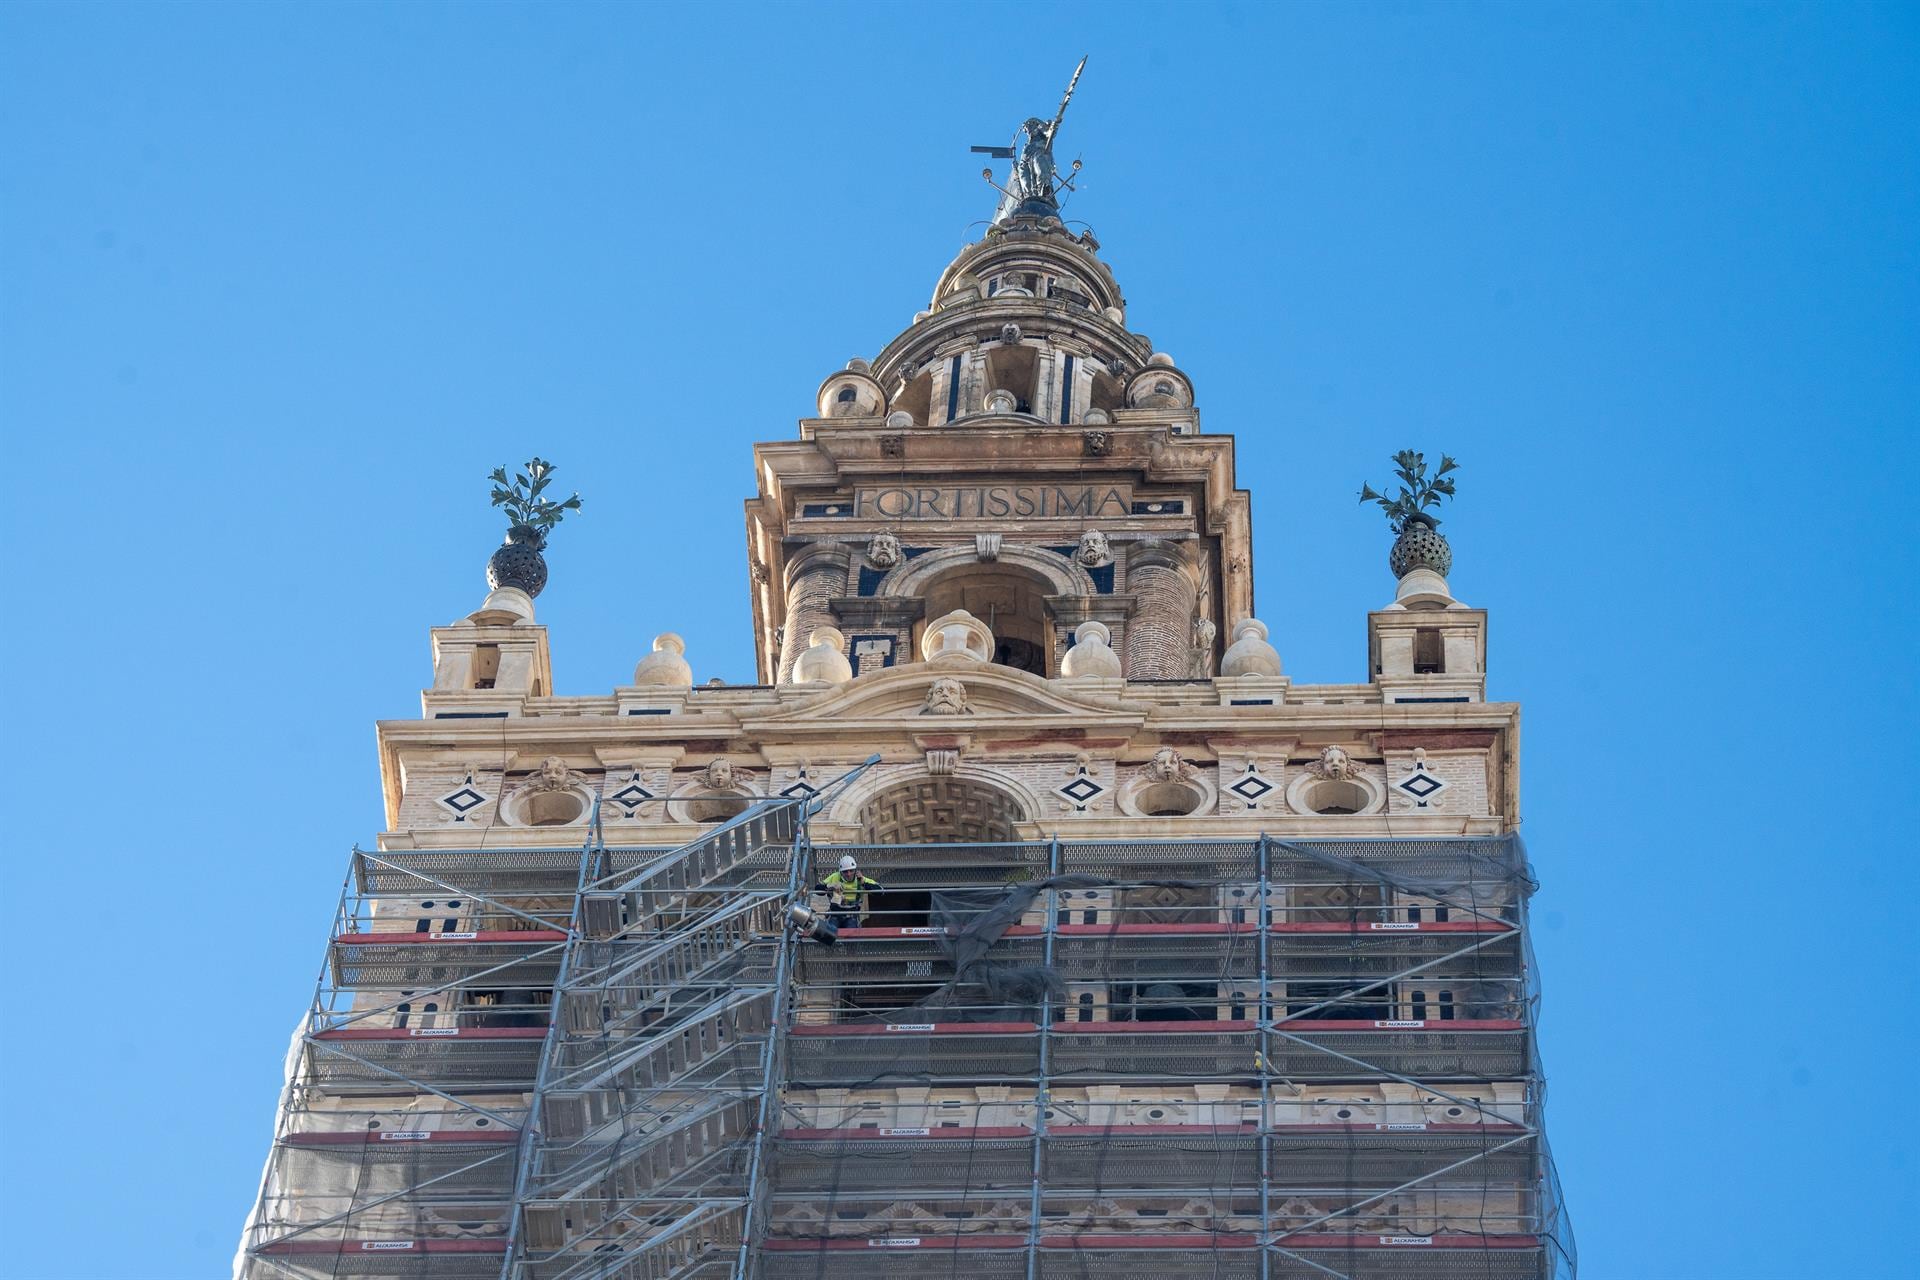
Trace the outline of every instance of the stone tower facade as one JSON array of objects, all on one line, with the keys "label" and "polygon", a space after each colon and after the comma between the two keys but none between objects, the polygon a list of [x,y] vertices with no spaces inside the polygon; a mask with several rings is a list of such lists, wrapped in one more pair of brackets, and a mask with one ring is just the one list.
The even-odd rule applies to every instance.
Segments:
[{"label": "stone tower facade", "polygon": [[[503,584],[469,617],[432,631],[434,679],[418,718],[378,726],[388,828],[353,860],[314,1005],[296,1037],[272,1152],[236,1274],[566,1278],[1166,1275],[1533,1278],[1571,1275],[1571,1254],[1543,1136],[1526,910],[1533,883],[1519,840],[1518,707],[1486,700],[1486,613],[1453,599],[1437,555],[1397,547],[1398,590],[1369,620],[1366,684],[1295,684],[1254,608],[1248,493],[1236,485],[1233,436],[1203,431],[1192,379],[1137,331],[1097,242],[1026,191],[938,277],[929,307],[878,353],[827,377],[795,438],[756,446],[746,526],[760,684],[695,686],[678,636],[661,635],[626,687],[559,696],[531,594]],[[876,886],[831,929],[819,885],[849,856]]]}]

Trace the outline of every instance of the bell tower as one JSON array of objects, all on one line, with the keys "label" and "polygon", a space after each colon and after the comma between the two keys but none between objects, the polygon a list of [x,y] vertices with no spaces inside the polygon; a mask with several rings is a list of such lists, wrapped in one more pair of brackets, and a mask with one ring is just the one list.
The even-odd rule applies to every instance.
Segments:
[{"label": "bell tower", "polygon": [[948,265],[906,331],[824,379],[795,437],[753,446],[757,492],[745,503],[757,680],[695,685],[674,604],[644,595],[630,685],[562,694],[534,600],[548,584],[547,535],[581,500],[541,497],[552,464],[494,478],[510,524],[480,609],[431,633],[435,672],[418,717],[378,725],[386,829],[354,851],[317,991],[297,1033],[260,1194],[235,1264],[243,1280],[445,1276],[485,1280],[815,1280],[971,1276],[1571,1280],[1574,1256],[1546,1144],[1527,913],[1536,882],[1519,836],[1519,707],[1488,699],[1487,613],[1454,599],[1439,515],[1457,465],[1406,451],[1390,498],[1392,601],[1368,615],[1365,684],[1297,682],[1254,608],[1248,493],[1236,485],[1233,436],[1203,431],[1192,379],[1129,322],[1128,304],[1094,237],[1059,216],[1073,177],[1053,163],[1058,113],[1020,126],[992,225]]},{"label": "bell tower", "polygon": [[1230,628],[1253,611],[1247,493],[1235,487],[1232,438],[1203,434],[1192,381],[1150,339],[1127,329],[1125,299],[1091,232],[1072,233],[1057,216],[1014,210],[1003,215],[939,275],[930,304],[872,360],[856,359],[824,381],[798,441],[761,444],[754,451],[760,493],[746,505],[761,679],[788,684],[798,659],[824,627],[839,632],[855,675],[912,661],[929,621],[962,609],[985,622],[998,641],[991,661],[1049,677],[1061,675],[1078,626],[1101,622],[1129,680],[1203,679],[1213,674]]}]

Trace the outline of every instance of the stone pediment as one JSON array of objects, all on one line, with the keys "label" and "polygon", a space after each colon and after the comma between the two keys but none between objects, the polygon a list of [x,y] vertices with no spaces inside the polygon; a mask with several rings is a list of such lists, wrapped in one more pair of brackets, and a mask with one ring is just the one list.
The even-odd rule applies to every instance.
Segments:
[{"label": "stone pediment", "polygon": [[788,732],[802,728],[848,733],[858,729],[908,731],[920,734],[1059,723],[1064,720],[1119,729],[1140,726],[1147,711],[1110,695],[1105,688],[1075,688],[1070,682],[1051,681],[1017,669],[959,657],[943,657],[931,661],[907,664],[874,672],[822,691],[817,697],[767,716],[743,719],[742,728],[750,732]]}]

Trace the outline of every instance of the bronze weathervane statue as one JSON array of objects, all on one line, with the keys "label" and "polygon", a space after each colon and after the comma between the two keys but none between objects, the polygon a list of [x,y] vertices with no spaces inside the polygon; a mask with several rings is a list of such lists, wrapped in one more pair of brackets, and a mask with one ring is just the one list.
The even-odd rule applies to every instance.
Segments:
[{"label": "bronze weathervane statue", "polygon": [[1014,161],[1005,186],[993,182],[992,168],[983,170],[983,176],[1003,195],[993,221],[1001,224],[1016,215],[1058,217],[1059,211],[1058,192],[1074,190],[1072,176],[1081,166],[1078,160],[1073,161],[1068,178],[1060,178],[1054,161],[1053,143],[1088,58],[1083,57],[1072,76],[1052,121],[1030,118],[1017,129],[1014,146],[974,146],[971,151]]}]

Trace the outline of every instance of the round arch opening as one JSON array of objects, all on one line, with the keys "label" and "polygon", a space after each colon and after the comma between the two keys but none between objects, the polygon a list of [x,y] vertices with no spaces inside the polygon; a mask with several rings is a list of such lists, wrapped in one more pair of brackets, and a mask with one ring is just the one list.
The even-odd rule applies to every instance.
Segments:
[{"label": "round arch opening", "polygon": [[[997,866],[1005,862],[1006,851],[940,847],[1007,844],[1018,840],[1017,824],[1029,820],[1020,798],[988,782],[951,776],[925,776],[904,780],[873,795],[859,808],[860,843],[869,847],[862,859],[862,873],[873,876],[884,888],[870,893],[866,926],[889,928],[918,928],[935,923],[937,891],[958,884],[978,883],[983,860]],[[931,994],[937,986],[905,986],[875,995],[889,1006],[904,1005]],[[929,846],[922,852],[905,852],[914,846]]]},{"label": "round arch opening", "polygon": [[925,589],[925,618],[938,618],[962,608],[987,625],[996,643],[992,662],[1045,677],[1058,674],[1051,638],[1054,628],[1046,597],[1053,587],[1037,575],[1005,562],[960,565],[940,574]]},{"label": "round arch opening", "polygon": [[1017,824],[1029,820],[1022,805],[1014,795],[982,781],[949,776],[932,776],[906,781],[882,791],[863,804],[858,814],[863,845],[898,845],[1008,843],[1018,840]]}]

